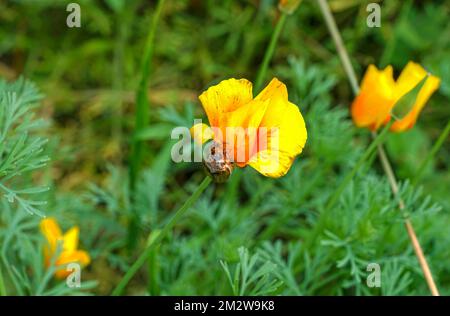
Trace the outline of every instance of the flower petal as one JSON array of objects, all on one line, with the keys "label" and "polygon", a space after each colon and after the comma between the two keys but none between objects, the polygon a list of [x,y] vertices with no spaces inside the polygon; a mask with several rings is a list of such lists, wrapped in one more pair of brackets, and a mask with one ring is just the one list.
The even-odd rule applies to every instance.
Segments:
[{"label": "flower petal", "polygon": [[85,251],[81,250],[78,250],[74,251],[63,251],[56,262],[56,265],[61,265],[71,263],[78,263],[82,266],[84,266],[88,265],[91,261],[89,254]]},{"label": "flower petal", "polygon": [[233,79],[223,80],[218,84],[209,88],[199,96],[199,98],[204,108],[209,120],[210,126],[215,127],[219,127],[224,113],[231,112],[246,104],[252,100],[252,83],[245,79],[239,79],[239,80],[232,78]]},{"label": "flower petal", "polygon": [[260,132],[258,138],[258,148],[254,150],[255,154],[251,158],[248,164],[264,175],[271,177],[280,177],[286,174],[296,156],[301,153],[306,142],[307,134],[305,123],[298,107],[294,104],[288,101],[288,96],[286,86],[275,77],[269,84],[255,99],[258,100],[268,100],[269,104],[260,125]]},{"label": "flower petal", "polygon": [[288,98],[288,94],[287,89],[284,83],[283,83],[276,78],[273,78],[269,84],[255,97],[255,99],[264,100],[270,100],[275,97],[280,99],[287,100]]},{"label": "flower petal", "polygon": [[57,241],[61,239],[62,237],[62,233],[60,228],[58,224],[54,218],[47,218],[42,220],[41,219],[40,226],[41,232],[42,232],[48,243],[50,252],[54,252],[56,249],[57,245]]},{"label": "flower petal", "polygon": [[78,248],[79,234],[79,228],[76,226],[66,232],[63,237],[63,251],[74,251]]},{"label": "flower petal", "polygon": [[437,76],[429,75],[424,84],[420,90],[418,94],[414,104],[410,111],[402,118],[394,122],[391,127],[391,131],[398,132],[404,131],[408,129],[413,127],[421,111],[432,94],[438,89],[440,84],[440,80]]},{"label": "flower petal", "polygon": [[409,62],[402,71],[395,84],[395,96],[396,102],[402,97],[410,91],[418,84],[424,79],[427,74],[426,70],[419,64],[413,62]]},{"label": "flower petal", "polygon": [[394,93],[395,83],[393,79],[393,70],[391,66],[386,67],[383,71],[379,70],[373,65],[370,65],[364,76],[359,93],[353,102],[351,108],[351,112],[354,123],[359,127],[367,127],[373,130],[377,129],[390,118],[390,112],[395,103],[395,95]]},{"label": "flower petal", "polygon": [[221,131],[222,139],[217,139],[218,141],[226,144],[225,148],[232,151],[232,155],[234,160],[240,167],[244,166],[250,157],[250,151],[255,145],[257,138],[257,132],[269,103],[268,100],[263,101],[259,100],[252,100],[247,104],[235,110],[235,111],[224,114]]},{"label": "flower petal", "polygon": [[199,144],[203,144],[209,140],[214,138],[214,133],[212,129],[207,125],[203,123],[198,123],[191,127],[190,132],[191,136],[194,140],[195,142]]},{"label": "flower petal", "polygon": [[[76,251],[63,251],[58,259],[55,264],[57,267],[66,265],[70,263],[76,263],[80,264],[81,267],[84,267],[91,263],[91,259],[89,255],[86,251],[78,250]],[[68,270],[67,272],[66,267],[62,267],[62,268],[55,272],[55,276],[60,279],[65,278],[72,272]]]},{"label": "flower petal", "polygon": [[248,165],[249,165],[263,175],[268,177],[277,178],[284,176],[289,170],[295,158],[287,153],[274,150],[264,150],[259,152],[249,160]]},{"label": "flower petal", "polygon": [[255,99],[242,106],[231,112],[224,113],[221,127],[242,127],[244,128],[253,127],[255,128],[259,126],[266,112],[269,103],[268,100],[259,100]]}]

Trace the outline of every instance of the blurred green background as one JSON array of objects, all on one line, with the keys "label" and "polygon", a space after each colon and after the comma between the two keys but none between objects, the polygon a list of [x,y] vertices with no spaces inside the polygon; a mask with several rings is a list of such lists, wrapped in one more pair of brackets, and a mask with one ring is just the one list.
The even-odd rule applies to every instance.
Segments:
[{"label": "blurred green background", "polygon": [[[49,121],[49,126],[37,132],[50,140],[45,149],[51,159],[50,165],[21,182],[50,185],[44,213],[58,218],[65,229],[76,224],[81,228],[81,247],[89,251],[94,260],[81,278],[99,282],[87,291],[107,295],[145,245],[147,236],[161,228],[172,213],[189,196],[204,174],[199,164],[174,164],[170,159],[170,130],[175,126],[191,126],[194,118],[205,117],[197,96],[209,86],[230,77],[254,80],[280,12],[276,1],[264,0],[221,1],[193,0],[166,1],[156,35],[149,88],[150,122],[145,145],[145,165],[134,193],[128,190],[128,156],[134,123],[134,92],[139,84],[141,60],[156,1],[130,0],[76,1],[81,7],[81,28],[68,28],[66,6],[70,1],[32,0],[0,1],[0,77],[12,81],[22,76],[34,82],[45,95],[36,115]],[[308,127],[308,140],[305,150],[286,177],[276,180],[264,178],[248,168],[236,171],[242,176],[223,185],[213,185],[150,258],[149,262],[128,287],[128,294],[177,295],[225,294],[358,295],[406,295],[429,294],[380,166],[375,157],[372,165],[360,172],[342,196],[320,239],[309,249],[301,249],[327,199],[351,169],[369,141],[368,132],[353,127],[348,110],[353,98],[351,90],[316,1],[304,0],[294,14],[288,17],[273,57],[265,83],[274,75],[287,84],[291,101],[300,106]],[[448,138],[429,164],[424,176],[417,185],[408,184],[448,121],[450,114],[450,1],[381,1],[381,28],[369,28],[366,24],[366,5],[373,1],[331,0],[329,2],[359,78],[370,63],[382,67],[392,63],[397,75],[409,60],[417,61],[442,80],[441,87],[428,103],[415,127],[406,133],[390,135],[386,146],[418,234],[442,294],[450,294],[449,208],[450,204],[450,142]],[[24,215],[18,206],[3,201],[1,227],[4,239],[13,221],[31,223],[24,231],[10,233],[19,243],[3,248],[8,264],[24,267],[23,279],[34,279],[27,266],[36,268],[39,252],[30,255],[21,245],[28,237],[41,246],[36,216]],[[381,263],[383,273],[382,288],[368,288],[365,282],[369,262]],[[137,246],[127,247],[127,224],[135,209],[139,214],[141,228]],[[236,270],[249,286],[235,288],[228,281],[227,271],[233,280]],[[36,294],[33,286],[24,287],[23,294]],[[44,284],[51,289],[58,281]]]}]

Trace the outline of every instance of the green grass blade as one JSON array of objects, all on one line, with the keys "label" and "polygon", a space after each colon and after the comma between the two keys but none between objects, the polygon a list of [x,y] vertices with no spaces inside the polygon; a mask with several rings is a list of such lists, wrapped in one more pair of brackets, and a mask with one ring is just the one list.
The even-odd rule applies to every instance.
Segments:
[{"label": "green grass blade", "polygon": [[[135,127],[135,132],[132,134],[137,134],[149,125],[149,103],[147,94],[149,77],[150,77],[150,67],[154,49],[154,40],[158,23],[160,19],[162,8],[164,4],[165,0],[159,0],[156,9],[148,35],[144,52],[141,69],[141,79],[136,94]],[[130,191],[134,191],[139,171],[141,167],[144,150],[143,143],[141,140],[132,137],[132,142],[130,154],[129,174],[130,180]],[[140,224],[139,216],[135,214],[131,217],[128,229],[128,239],[127,243],[129,249],[133,249],[140,232],[139,228]]]},{"label": "green grass blade", "polygon": [[[154,51],[154,42],[156,31],[161,15],[162,10],[165,0],[159,0],[156,9],[148,35],[144,52],[141,69],[141,79],[136,94],[135,128],[135,134],[138,133],[148,125],[149,121],[149,103],[147,93],[148,85],[150,74],[150,67]],[[130,160],[130,183],[132,189],[136,182],[137,174],[141,165],[143,152],[142,141],[134,139],[132,144]]]},{"label": "green grass blade", "polygon": [[275,50],[282,29],[286,21],[287,15],[283,13],[277,22],[274,32],[272,34],[268,48],[267,48],[261,65],[258,72],[254,87],[255,92],[259,92],[261,88],[267,72],[270,60],[271,60]]}]

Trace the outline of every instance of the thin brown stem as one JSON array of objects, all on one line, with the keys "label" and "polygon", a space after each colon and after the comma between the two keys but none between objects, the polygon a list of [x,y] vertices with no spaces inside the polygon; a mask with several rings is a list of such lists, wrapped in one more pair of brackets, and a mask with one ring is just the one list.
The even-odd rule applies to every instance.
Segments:
[{"label": "thin brown stem", "polygon": [[[405,217],[404,222],[406,228],[415,253],[420,265],[429,288],[433,296],[439,296],[439,292],[435,283],[430,269],[427,261],[420,244],[416,234],[411,222],[409,218]],[[378,146],[378,152],[383,169],[384,170],[390,184],[392,192],[396,197],[398,194],[398,185],[392,168],[388,158],[382,146]],[[399,197],[399,208],[402,213],[404,213],[405,205],[403,200]],[[377,133],[372,131],[372,137],[376,137]]]},{"label": "thin brown stem", "polygon": [[[355,96],[359,93],[358,81],[354,70],[351,64],[349,56],[341,37],[340,33],[330,9],[326,0],[318,0],[318,2],[325,20],[332,37],[351,86]],[[439,292],[435,283],[425,256],[419,242],[411,222],[406,216],[404,222],[406,228],[412,245],[430,290],[433,296],[439,296]],[[404,212],[405,206],[404,202],[398,195],[398,184],[393,170],[388,158],[382,145],[380,143],[377,148],[379,157],[384,171],[388,179],[392,191],[395,197],[398,198],[400,211]],[[377,135],[376,132],[372,132],[372,136],[374,139]]]}]

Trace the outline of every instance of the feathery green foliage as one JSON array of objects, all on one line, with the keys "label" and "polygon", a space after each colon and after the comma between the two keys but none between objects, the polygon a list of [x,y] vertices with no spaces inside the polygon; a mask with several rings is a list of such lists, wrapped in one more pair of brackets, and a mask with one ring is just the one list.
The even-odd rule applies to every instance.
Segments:
[{"label": "feathery green foliage", "polygon": [[8,83],[4,81],[0,81],[0,155],[1,159],[0,166],[0,189],[8,202],[17,204],[24,210],[32,214],[36,214],[42,216],[43,213],[38,209],[47,203],[44,201],[32,200],[32,197],[49,189],[46,187],[25,187],[23,178],[28,176],[29,172],[39,169],[45,166],[49,159],[44,153],[43,145],[48,141],[38,134],[41,129],[45,127],[45,122],[40,119],[36,119],[34,111],[42,96],[35,86],[35,85],[23,79],[20,79],[14,83]]}]

